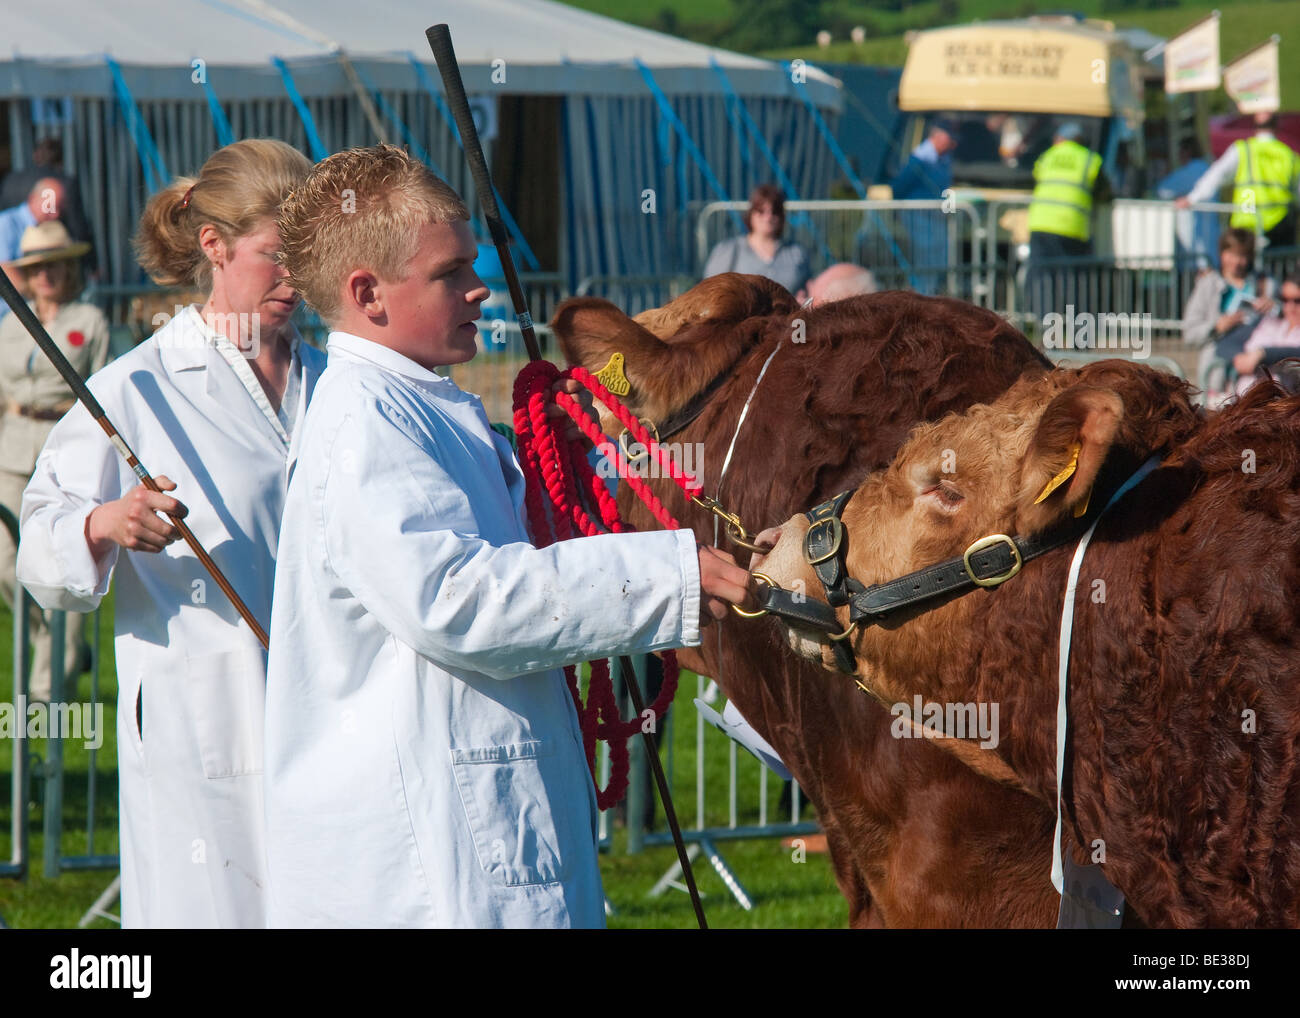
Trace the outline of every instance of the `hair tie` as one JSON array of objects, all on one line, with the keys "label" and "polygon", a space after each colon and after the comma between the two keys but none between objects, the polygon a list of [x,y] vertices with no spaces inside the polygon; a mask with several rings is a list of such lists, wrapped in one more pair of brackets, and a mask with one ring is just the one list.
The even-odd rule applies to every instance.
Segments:
[{"label": "hair tie", "polygon": [[191,185],[186,191],[180,204],[180,208],[184,209],[188,208],[190,203],[192,194],[194,189],[194,185]]}]

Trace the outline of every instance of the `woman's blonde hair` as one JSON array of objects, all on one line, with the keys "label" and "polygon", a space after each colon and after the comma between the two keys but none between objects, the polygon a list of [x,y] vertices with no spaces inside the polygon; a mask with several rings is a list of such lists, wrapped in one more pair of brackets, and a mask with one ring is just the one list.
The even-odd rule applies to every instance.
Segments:
[{"label": "woman's blonde hair", "polygon": [[312,164],[302,153],[285,143],[272,139],[249,139],[230,144],[216,151],[204,164],[197,177],[180,177],[151,197],[140,219],[134,242],[138,261],[154,281],[162,285],[196,285],[206,289],[211,283],[211,265],[199,245],[199,233],[204,224],[212,224],[228,246],[256,229],[263,220],[275,218],[284,199],[308,174]]},{"label": "woman's blonde hair", "polygon": [[367,268],[383,279],[397,281],[406,278],[408,266],[417,251],[421,227],[470,218],[467,207],[453,189],[417,160],[393,145],[339,151],[316,165],[307,178],[281,206],[279,218],[283,263],[289,274],[289,283],[330,325],[338,321],[343,283],[356,268]]}]

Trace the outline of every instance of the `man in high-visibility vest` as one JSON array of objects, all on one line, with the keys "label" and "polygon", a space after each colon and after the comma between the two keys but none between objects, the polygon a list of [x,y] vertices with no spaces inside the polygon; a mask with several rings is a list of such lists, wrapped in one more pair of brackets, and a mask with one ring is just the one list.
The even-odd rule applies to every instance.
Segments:
[{"label": "man in high-visibility vest", "polygon": [[1101,201],[1109,200],[1110,186],[1101,167],[1102,157],[1080,142],[1084,131],[1077,122],[1064,122],[1056,129],[1052,145],[1035,161],[1033,172],[1035,185],[1028,211],[1030,250],[1026,285],[1035,314],[1064,310],[1058,304],[1078,305],[1075,299],[1077,267],[1049,264],[1056,259],[1086,258],[1092,254],[1092,217],[1094,197]]},{"label": "man in high-visibility vest", "polygon": [[1197,182],[1191,191],[1175,203],[1180,207],[1213,199],[1230,178],[1233,182],[1232,202],[1236,209],[1230,219],[1230,227],[1247,229],[1266,236],[1269,246],[1292,246],[1296,241],[1296,197],[1300,190],[1300,156],[1287,144],[1275,136],[1276,113],[1257,113],[1254,118],[1256,130],[1252,137],[1234,142]]},{"label": "man in high-visibility vest", "polygon": [[1109,190],[1101,170],[1102,157],[1079,142],[1083,131],[1077,123],[1067,121],[1056,130],[1053,143],[1036,161],[1033,172],[1035,186],[1028,213],[1032,261],[1051,257],[1085,257],[1091,254],[1091,222],[1094,192]]}]

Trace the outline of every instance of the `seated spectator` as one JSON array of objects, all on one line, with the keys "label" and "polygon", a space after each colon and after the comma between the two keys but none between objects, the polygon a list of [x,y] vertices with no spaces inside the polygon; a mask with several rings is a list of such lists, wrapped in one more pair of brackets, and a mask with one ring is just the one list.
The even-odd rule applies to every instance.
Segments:
[{"label": "seated spectator", "polygon": [[1279,300],[1282,310],[1281,317],[1271,317],[1261,321],[1248,338],[1242,352],[1235,355],[1233,365],[1239,375],[1237,393],[1243,392],[1255,382],[1258,370],[1290,357],[1300,357],[1300,272],[1289,276],[1282,282],[1279,292]]},{"label": "seated spectator", "polygon": [[704,278],[728,272],[761,275],[783,285],[792,295],[805,287],[810,275],[809,260],[806,250],[797,243],[781,239],[786,224],[784,208],[785,195],[779,187],[768,184],[757,187],[751,194],[749,208],[743,218],[748,234],[718,243],[708,257],[703,274]]},{"label": "seated spectator", "polygon": [[[11,170],[0,184],[0,209],[8,209],[25,201],[34,186],[43,179],[52,178],[63,184],[65,198],[60,207],[58,218],[64,224],[73,240],[87,243],[92,239],[90,229],[79,195],[80,189],[76,178],[65,171],[63,144],[57,137],[45,137],[36,142],[28,165],[22,169]],[[83,260],[89,261],[89,251]]]},{"label": "seated spectator", "polygon": [[[40,223],[57,219],[65,201],[65,186],[56,178],[47,177],[37,181],[23,202],[0,212],[0,266],[9,276],[14,285],[21,289],[24,283],[21,273],[10,264],[20,257],[22,239],[26,230]],[[0,317],[9,310],[5,305],[0,311]]]},{"label": "seated spectator", "polygon": [[813,307],[858,295],[874,293],[878,290],[873,274],[867,269],[849,262],[841,262],[831,266],[808,283],[807,290],[799,294],[799,298],[811,301]]},{"label": "seated spectator", "polygon": [[[1255,252],[1255,235],[1246,229],[1234,228],[1223,232],[1218,243],[1220,270],[1207,269],[1199,276],[1185,307],[1182,330],[1185,343],[1200,348],[1197,377],[1203,380],[1215,359],[1229,361],[1242,350],[1248,337],[1263,316],[1273,310],[1274,304],[1265,294],[1265,281],[1255,276],[1251,270]],[[1204,382],[1211,395],[1220,395],[1227,387],[1224,378],[1214,377]]]}]

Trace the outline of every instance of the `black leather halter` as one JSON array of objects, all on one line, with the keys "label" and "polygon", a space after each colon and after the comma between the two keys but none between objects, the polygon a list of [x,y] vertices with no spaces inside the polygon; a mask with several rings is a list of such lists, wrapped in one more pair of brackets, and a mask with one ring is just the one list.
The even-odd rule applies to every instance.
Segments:
[{"label": "black leather halter", "polygon": [[810,524],[805,536],[803,553],[825,589],[827,601],[810,598],[802,591],[787,591],[768,583],[760,607],[770,613],[802,623],[830,635],[837,664],[846,671],[854,670],[856,660],[846,638],[853,630],[853,625],[843,632],[834,608],[850,603],[853,596],[866,590],[865,586],[847,573],[845,532],[840,516],[853,493],[850,489],[804,513]]},{"label": "black leather halter", "polygon": [[[798,591],[786,591],[768,581],[760,598],[760,610],[823,632],[830,638],[837,665],[846,671],[854,671],[856,660],[847,640],[859,625],[884,623],[894,613],[950,595],[968,592],[979,587],[993,588],[1018,574],[1024,563],[1078,539],[1092,523],[1105,501],[1094,493],[1091,512],[1040,535],[1025,538],[993,533],[972,543],[963,555],[870,587],[850,577],[847,568],[847,535],[840,517],[853,492],[845,491],[804,514],[811,523],[804,537],[804,557],[826,589],[826,601],[815,600]],[[834,609],[848,604],[850,625],[844,628]]]},{"label": "black leather halter", "polygon": [[[720,387],[734,376],[744,361],[756,350],[765,344],[759,342],[742,351],[736,358],[711,379],[707,385],[682,407],[660,424],[647,418],[641,418],[640,422],[650,434],[655,444],[661,444],[684,429],[702,414]],[[649,460],[650,450],[642,450],[633,456],[635,449],[628,432],[625,428],[617,438],[626,458],[635,465]]]}]

